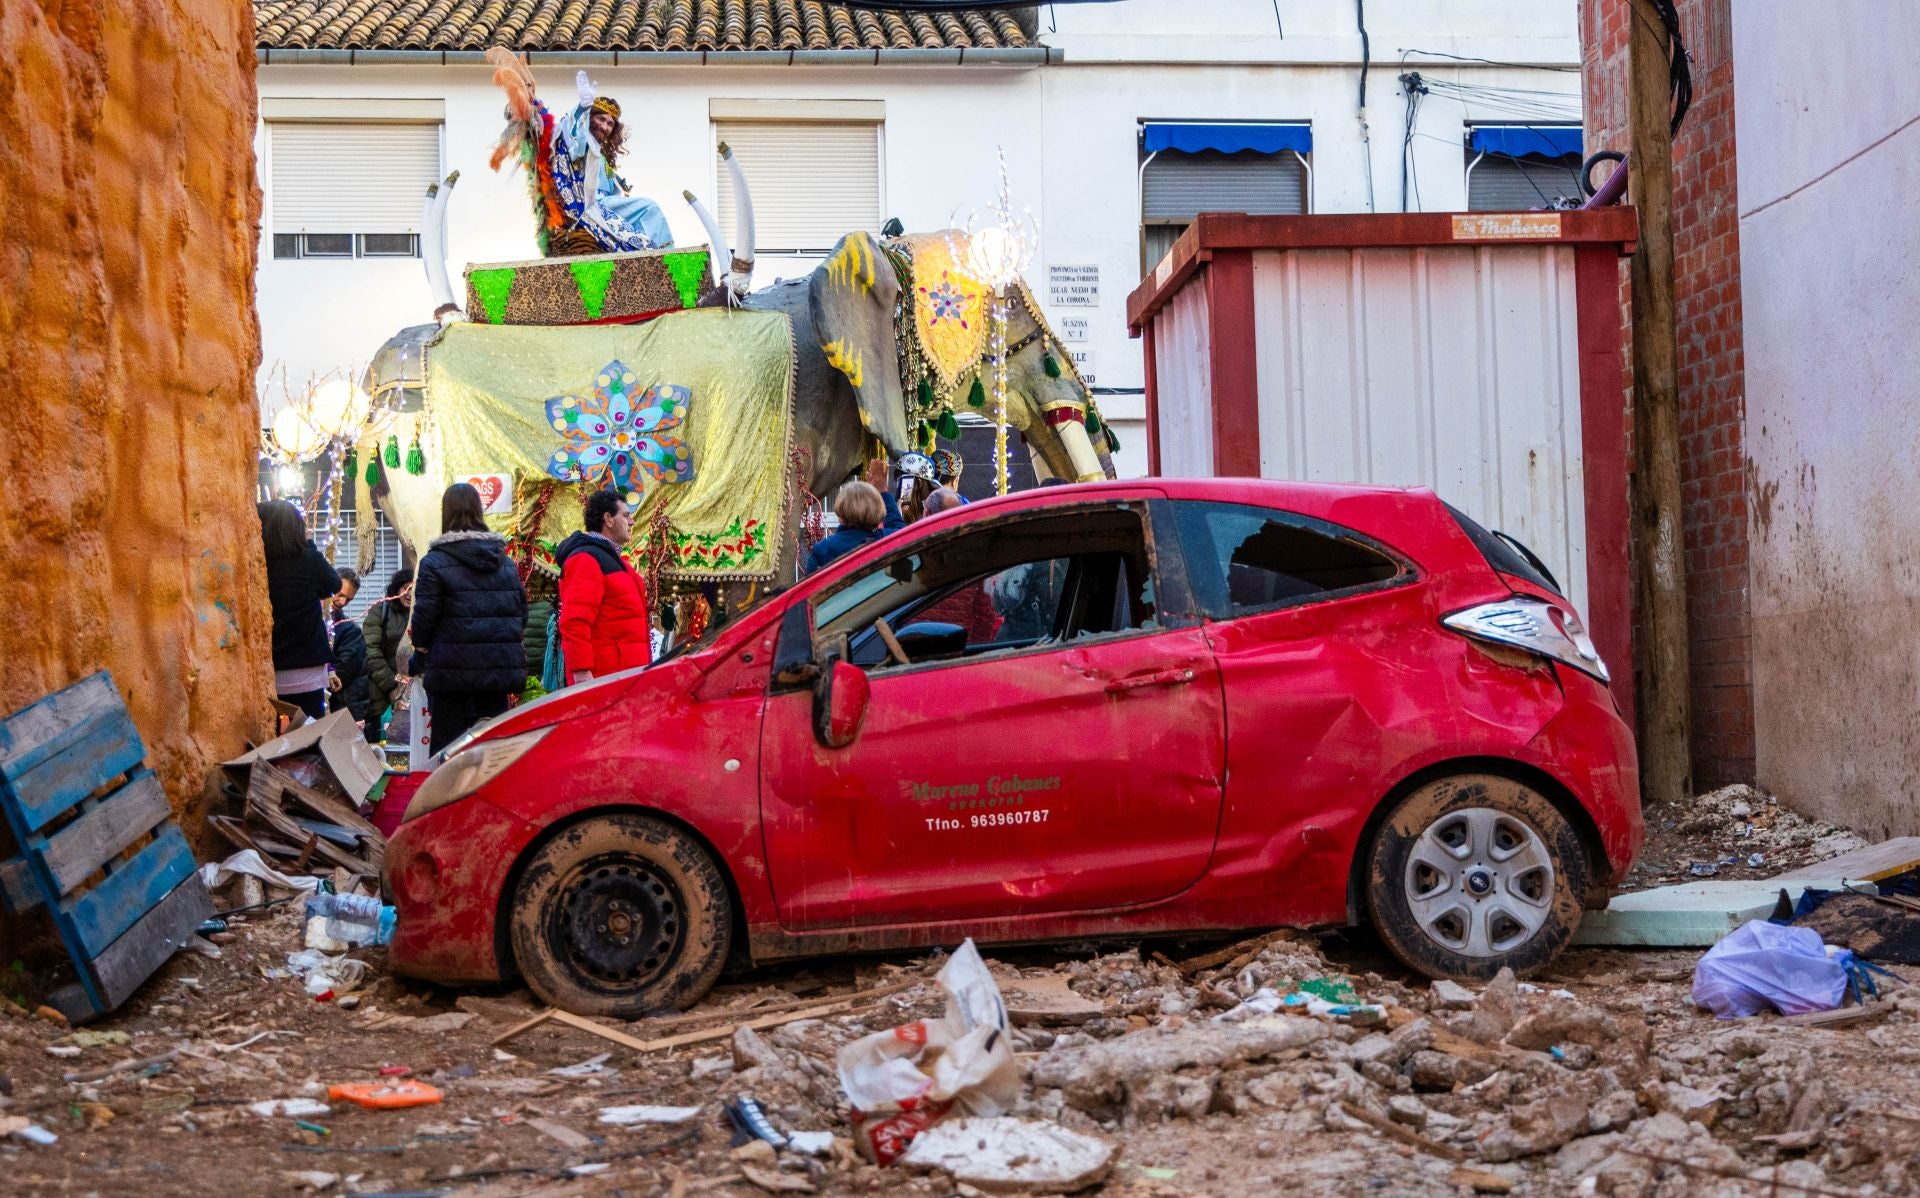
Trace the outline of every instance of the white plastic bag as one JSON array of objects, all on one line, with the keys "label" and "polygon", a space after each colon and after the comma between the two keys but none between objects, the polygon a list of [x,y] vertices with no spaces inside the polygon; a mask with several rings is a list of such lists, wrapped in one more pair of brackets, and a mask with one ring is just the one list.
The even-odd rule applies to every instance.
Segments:
[{"label": "white plastic bag", "polygon": [[1755,919],[1736,930],[1710,948],[1698,964],[1692,986],[1692,1000],[1722,1019],[1741,1018],[1772,1009],[1788,1015],[1833,1009],[1841,1004],[1848,984],[1843,966],[1831,958],[1819,935],[1811,929],[1778,925]]},{"label": "white plastic bag", "polygon": [[837,1055],[839,1077],[853,1110],[854,1139],[860,1151],[878,1164],[887,1165],[902,1154],[917,1134],[957,1108],[962,1114],[989,1116],[1008,1113],[1019,1097],[1019,1082],[1002,996],[970,938],[958,948],[937,977],[949,996],[941,1019],[919,1021],[865,1037],[843,1047]]}]

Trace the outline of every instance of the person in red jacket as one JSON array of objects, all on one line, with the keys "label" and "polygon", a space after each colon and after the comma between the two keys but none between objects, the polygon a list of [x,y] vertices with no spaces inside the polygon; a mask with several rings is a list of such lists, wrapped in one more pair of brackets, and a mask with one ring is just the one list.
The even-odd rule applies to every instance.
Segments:
[{"label": "person in red jacket", "polygon": [[632,514],[618,493],[600,489],[589,496],[585,506],[585,530],[567,537],[554,552],[560,570],[558,626],[568,685],[651,662],[651,625],[644,582],[621,558],[619,549],[631,536]]}]

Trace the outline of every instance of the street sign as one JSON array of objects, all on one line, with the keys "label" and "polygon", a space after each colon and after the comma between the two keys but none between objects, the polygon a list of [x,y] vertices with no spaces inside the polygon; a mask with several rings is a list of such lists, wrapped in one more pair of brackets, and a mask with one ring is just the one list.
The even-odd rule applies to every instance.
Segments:
[{"label": "street sign", "polygon": [[1090,318],[1083,316],[1069,316],[1060,318],[1055,322],[1061,339],[1068,342],[1087,342],[1090,338]]},{"label": "street sign", "polygon": [[1049,305],[1054,308],[1069,307],[1098,307],[1100,303],[1100,267],[1096,264],[1048,264],[1049,288]]}]

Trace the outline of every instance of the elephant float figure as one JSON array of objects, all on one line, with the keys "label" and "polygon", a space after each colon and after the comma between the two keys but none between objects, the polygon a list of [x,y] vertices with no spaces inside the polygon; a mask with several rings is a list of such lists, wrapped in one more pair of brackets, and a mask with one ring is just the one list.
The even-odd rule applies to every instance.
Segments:
[{"label": "elephant float figure", "polygon": [[[795,512],[812,499],[828,497],[881,448],[892,457],[930,447],[934,432],[955,435],[955,410],[993,417],[991,372],[983,326],[988,297],[972,296],[970,305],[951,302],[956,275],[948,232],[882,240],[862,231],[845,235],[825,262],[807,276],[750,292],[754,237],[753,209],[743,173],[727,146],[720,149],[740,201],[732,251],[707,255],[712,278],[696,307],[784,314],[792,333],[792,465],[782,464],[789,484],[809,494],[789,497]],[[1111,477],[1111,435],[1100,422],[1093,400],[1024,284],[1015,283],[1007,304],[1006,422],[1024,436],[1037,476],[1082,482]],[[380,348],[367,369],[366,390],[404,412],[430,406],[426,361],[451,326],[467,320],[453,294],[445,263],[445,214],[452,178],[429,196],[423,250],[438,321],[404,329]],[[377,491],[392,513],[403,491],[416,512],[427,512],[438,499],[422,479],[409,480],[390,471]],[[682,331],[694,338],[700,320],[721,317],[720,312],[668,312],[646,322],[656,345],[672,345]],[[778,562],[766,581],[779,586],[793,580],[801,554],[791,534],[771,549]],[[539,331],[572,336],[612,335],[635,326],[540,326]],[[690,192],[685,196],[717,250],[726,246],[712,215]],[[938,326],[942,316],[965,322],[967,336],[954,339]],[[395,515],[403,537],[420,539]]]}]

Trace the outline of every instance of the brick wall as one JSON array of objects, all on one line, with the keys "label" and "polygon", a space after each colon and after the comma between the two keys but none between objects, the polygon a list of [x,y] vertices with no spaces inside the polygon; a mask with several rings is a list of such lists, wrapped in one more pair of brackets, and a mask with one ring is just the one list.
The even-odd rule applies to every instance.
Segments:
[{"label": "brick wall", "polygon": [[[1690,643],[1694,778],[1697,790],[1754,779],[1751,649],[1749,637],[1748,506],[1738,249],[1730,0],[1677,0],[1683,38],[1691,55],[1694,101],[1674,145],[1673,165],[1678,387]],[[1631,10],[1628,0],[1581,0],[1587,151],[1627,148],[1626,36]],[[1630,366],[1623,346],[1623,368],[1630,384]]]}]

